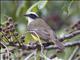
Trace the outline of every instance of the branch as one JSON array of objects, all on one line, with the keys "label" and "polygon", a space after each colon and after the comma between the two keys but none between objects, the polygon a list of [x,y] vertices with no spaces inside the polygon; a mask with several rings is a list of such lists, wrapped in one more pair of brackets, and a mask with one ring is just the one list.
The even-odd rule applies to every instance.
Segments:
[{"label": "branch", "polygon": [[[63,44],[65,48],[66,47],[69,47],[79,45],[80,47],[80,40],[72,42],[67,42]],[[54,49],[58,49],[58,46],[49,46],[44,48],[48,49],[52,49],[50,48]]]},{"label": "branch", "polygon": [[66,39],[69,39],[75,36],[80,34],[80,30],[76,30],[78,31],[75,31],[69,34],[65,35],[61,38],[58,39],[61,41],[61,42]]},{"label": "branch", "polygon": [[[12,46],[16,47],[20,49],[20,48],[23,49],[32,50],[30,49],[34,50],[32,49],[38,49],[36,48],[41,49],[41,45],[38,43],[34,43],[27,45],[28,44],[23,44],[21,47],[18,43],[10,42],[9,43],[5,43],[6,46]],[[64,37],[58,39],[61,41],[66,40],[64,39],[69,39],[75,36],[80,34],[80,30],[78,30],[74,32],[66,35],[64,35]],[[54,49],[58,49],[58,46],[53,45],[53,43],[52,42],[48,42],[46,43],[42,43],[42,44],[46,50],[47,49],[51,48]],[[79,41],[69,42],[64,43],[64,47],[67,47],[76,45],[80,45],[80,39]],[[4,47],[1,43],[0,44],[0,45]]]},{"label": "branch", "polygon": [[[10,44],[12,45],[8,44],[6,45],[8,46],[12,46],[16,48],[27,50],[28,50],[41,49],[41,45],[36,43],[35,43],[31,45],[22,44],[24,45],[20,46],[18,45],[20,44]],[[44,47],[44,49],[59,49],[58,46],[52,44],[54,43],[51,42],[47,42],[49,43],[42,43],[42,44]],[[69,47],[79,45],[80,47],[80,40],[72,42],[67,42],[63,44],[65,48],[66,47]]]}]

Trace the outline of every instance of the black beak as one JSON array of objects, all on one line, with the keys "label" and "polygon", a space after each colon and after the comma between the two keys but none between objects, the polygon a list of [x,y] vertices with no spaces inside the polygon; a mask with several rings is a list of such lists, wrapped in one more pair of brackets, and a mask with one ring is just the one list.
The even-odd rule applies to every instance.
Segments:
[{"label": "black beak", "polygon": [[28,14],[24,14],[24,16],[30,16]]}]

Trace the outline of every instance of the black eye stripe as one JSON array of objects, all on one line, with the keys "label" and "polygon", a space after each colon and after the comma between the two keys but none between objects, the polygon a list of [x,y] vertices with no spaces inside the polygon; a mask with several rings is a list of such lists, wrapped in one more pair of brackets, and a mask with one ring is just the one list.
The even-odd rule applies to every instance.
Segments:
[{"label": "black eye stripe", "polygon": [[33,14],[29,14],[29,18],[30,17],[34,19],[38,17],[39,16],[37,16]]},{"label": "black eye stripe", "polygon": [[32,14],[30,14],[30,16],[34,17],[38,17],[36,15]]}]

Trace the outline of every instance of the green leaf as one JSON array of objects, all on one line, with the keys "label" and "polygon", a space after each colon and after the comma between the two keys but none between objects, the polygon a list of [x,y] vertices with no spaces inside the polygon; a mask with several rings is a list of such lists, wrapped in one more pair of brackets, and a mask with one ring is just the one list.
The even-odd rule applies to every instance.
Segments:
[{"label": "green leaf", "polygon": [[39,9],[43,9],[46,5],[48,1],[40,1],[38,5],[38,7]]},{"label": "green leaf", "polygon": [[16,13],[16,17],[22,16],[20,15],[24,13],[24,15],[26,11],[30,5],[30,1],[22,1],[20,5],[18,7]]},{"label": "green leaf", "polygon": [[39,8],[40,9],[44,8],[48,1],[47,0],[45,1],[39,1],[31,6],[27,11],[27,12],[34,11],[32,12],[37,12]]},{"label": "green leaf", "polygon": [[28,32],[27,33],[25,36],[26,36],[25,39],[25,43],[28,44],[32,38],[31,34]]}]

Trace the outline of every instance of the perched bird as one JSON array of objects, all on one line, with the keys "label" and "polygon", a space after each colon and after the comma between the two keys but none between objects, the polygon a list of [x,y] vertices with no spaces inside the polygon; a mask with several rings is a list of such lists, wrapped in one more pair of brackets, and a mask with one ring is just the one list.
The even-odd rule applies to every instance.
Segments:
[{"label": "perched bird", "polygon": [[28,18],[28,22],[27,29],[29,31],[34,31],[38,34],[42,41],[43,40],[47,42],[51,41],[52,42],[58,46],[58,48],[62,50],[64,48],[63,44],[59,41],[55,33],[45,21],[41,18],[34,12],[29,12],[24,15],[25,16]]}]

